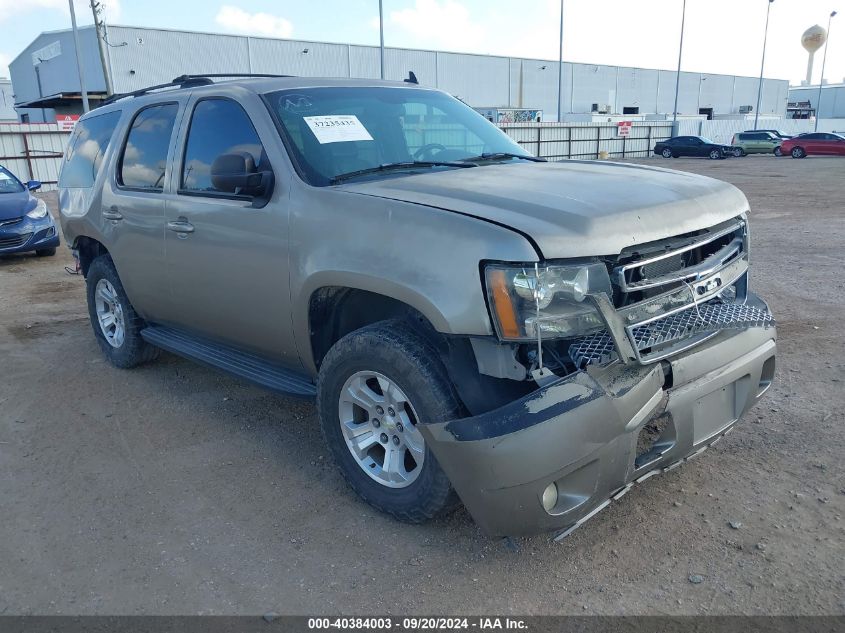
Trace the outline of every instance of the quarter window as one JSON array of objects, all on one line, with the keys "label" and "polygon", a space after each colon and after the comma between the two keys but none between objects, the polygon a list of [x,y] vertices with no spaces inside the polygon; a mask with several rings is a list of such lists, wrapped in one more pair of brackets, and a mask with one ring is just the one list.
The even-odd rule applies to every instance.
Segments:
[{"label": "quarter window", "polygon": [[67,147],[59,181],[59,186],[63,188],[88,188],[92,187],[99,171],[103,156],[107,148],[116,125],[121,115],[121,111],[114,111],[82,120],[76,124],[73,135]]},{"label": "quarter window", "polygon": [[163,187],[168,151],[178,109],[178,104],[164,104],[146,108],[140,111],[133,120],[121,158],[118,174],[119,184],[128,187],[156,191],[161,191]]},{"label": "quarter window", "polygon": [[269,171],[269,166],[261,165],[267,161],[262,144],[249,117],[240,105],[229,99],[214,98],[199,101],[194,109],[187,140],[183,163],[181,179],[181,190],[193,192],[226,193],[214,187],[211,178],[211,167],[215,159],[224,154],[249,154],[258,171]]}]

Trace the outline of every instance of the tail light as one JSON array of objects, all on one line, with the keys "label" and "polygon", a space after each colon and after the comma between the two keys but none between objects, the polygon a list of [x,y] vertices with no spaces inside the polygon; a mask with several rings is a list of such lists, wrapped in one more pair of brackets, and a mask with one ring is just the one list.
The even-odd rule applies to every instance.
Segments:
[{"label": "tail light", "polygon": [[736,141],[736,135],[733,135],[731,141],[732,146]]}]

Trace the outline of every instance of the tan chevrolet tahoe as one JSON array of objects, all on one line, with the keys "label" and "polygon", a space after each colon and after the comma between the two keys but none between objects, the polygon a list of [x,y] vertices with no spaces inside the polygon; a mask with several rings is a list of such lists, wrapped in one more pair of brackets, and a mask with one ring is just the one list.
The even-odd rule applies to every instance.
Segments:
[{"label": "tan chevrolet tahoe", "polygon": [[642,166],[582,161],[546,162],[534,157],[469,107],[442,92],[402,82],[252,76],[226,79],[185,75],[163,86],[114,97],[81,119],[69,143],[59,183],[62,228],[87,280],[87,299],[94,335],[110,363],[123,369],[154,360],[161,348],[230,373],[282,394],[315,399],[324,439],[345,479],[365,501],[403,521],[421,522],[462,504],[488,534],[513,536],[553,530],[562,538],[639,482],[691,459],[719,440],[769,388],[775,371],[776,334],[769,308],[749,290],[748,200],[734,186],[701,176]]}]

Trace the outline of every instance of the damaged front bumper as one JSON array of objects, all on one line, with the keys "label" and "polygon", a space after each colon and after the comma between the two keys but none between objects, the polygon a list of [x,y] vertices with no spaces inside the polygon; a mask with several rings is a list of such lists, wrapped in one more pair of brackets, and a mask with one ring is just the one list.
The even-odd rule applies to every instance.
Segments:
[{"label": "damaged front bumper", "polygon": [[[482,415],[440,423],[419,425],[426,441],[476,522],[490,535],[517,536],[556,529],[563,537],[640,481],[694,457],[731,430],[736,421],[759,400],[771,384],[775,370],[776,332],[773,326],[724,331],[693,348],[650,365],[614,363],[601,367],[593,365],[546,385],[523,398]],[[644,450],[640,435],[648,423],[652,432],[655,419],[661,419],[659,434]],[[763,302],[750,294],[749,302],[769,311]]]}]

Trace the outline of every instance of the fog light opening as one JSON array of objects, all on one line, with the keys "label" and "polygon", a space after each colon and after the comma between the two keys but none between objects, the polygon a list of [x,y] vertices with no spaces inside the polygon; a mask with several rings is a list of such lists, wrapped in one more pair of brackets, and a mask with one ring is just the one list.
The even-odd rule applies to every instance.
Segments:
[{"label": "fog light opening", "polygon": [[553,482],[547,486],[543,492],[542,497],[542,504],[545,510],[549,513],[554,509],[558,501],[558,489],[556,483]]},{"label": "fog light opening", "polygon": [[772,356],[764,362],[762,369],[760,381],[758,385],[757,398],[761,397],[771,386],[772,384],[775,372],[776,364],[775,356]]}]

